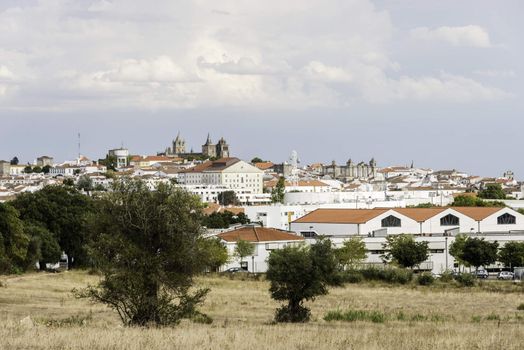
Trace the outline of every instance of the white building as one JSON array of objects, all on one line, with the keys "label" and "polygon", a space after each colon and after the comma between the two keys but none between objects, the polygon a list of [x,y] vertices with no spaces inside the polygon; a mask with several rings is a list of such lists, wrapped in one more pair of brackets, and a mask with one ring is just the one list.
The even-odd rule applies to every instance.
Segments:
[{"label": "white building", "polygon": [[120,148],[118,149],[108,150],[108,155],[116,158],[116,168],[118,169],[127,167],[129,162],[128,163],[129,157],[129,150],[124,148]]},{"label": "white building", "polygon": [[[221,267],[222,271],[231,267],[241,267],[250,272],[262,273],[267,271],[267,259],[272,250],[281,249],[289,245],[303,244],[304,238],[298,235],[276,229],[251,226],[244,226],[240,228],[232,231],[221,233],[217,235],[226,246],[229,256],[232,258],[228,264]],[[253,256],[245,257],[241,263],[239,258],[235,256],[236,243],[240,240],[251,242],[255,245]]]},{"label": "white building", "polygon": [[218,203],[218,195],[223,192],[229,191],[233,191],[241,204],[258,205],[271,203],[271,194],[267,193],[254,193],[252,188],[234,188],[232,189],[226,186],[214,185],[178,185],[189,192],[199,196],[202,202],[213,203]]},{"label": "white building", "polygon": [[450,243],[454,240],[454,236],[459,233],[483,237],[489,241],[497,241],[502,244],[514,240],[520,241],[524,240],[524,216],[511,208],[489,207],[450,207],[448,208],[407,208],[347,209],[318,209],[292,222],[291,229],[305,237],[313,239],[320,235],[327,236],[337,245],[341,245],[343,241],[353,236],[359,236],[363,238],[368,252],[367,262],[374,263],[381,263],[380,256],[383,252],[386,235],[409,234],[415,235],[417,239],[429,242],[430,258],[426,264],[427,268],[439,273],[447,268],[453,268],[454,260],[449,254],[448,249]]},{"label": "white building", "polygon": [[178,179],[181,184],[188,185],[215,185],[224,186],[229,189],[233,190],[238,189],[246,189],[251,191],[251,193],[263,193],[263,171],[237,158],[224,158],[214,161],[207,161],[192,168],[179,173]]}]

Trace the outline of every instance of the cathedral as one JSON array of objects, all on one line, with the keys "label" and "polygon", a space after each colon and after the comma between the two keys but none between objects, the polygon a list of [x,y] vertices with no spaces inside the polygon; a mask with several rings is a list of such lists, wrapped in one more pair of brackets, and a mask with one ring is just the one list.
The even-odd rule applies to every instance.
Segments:
[{"label": "cathedral", "polygon": [[369,163],[360,162],[355,164],[350,158],[343,166],[337,165],[334,160],[331,165],[322,165],[322,175],[329,175],[331,178],[340,180],[346,182],[350,181],[354,179],[368,179],[375,178],[378,169],[377,166],[376,161],[372,158]]},{"label": "cathedral", "polygon": [[223,158],[228,158],[230,155],[229,146],[223,137],[216,144],[212,142],[210,135],[208,134],[206,142],[202,146],[202,153],[195,152],[191,149],[189,153],[186,150],[186,143],[184,139],[180,137],[180,134],[177,134],[177,137],[172,141],[172,145],[166,149],[164,154],[168,156],[172,156],[184,158],[191,157],[199,157],[214,158],[218,159]]}]

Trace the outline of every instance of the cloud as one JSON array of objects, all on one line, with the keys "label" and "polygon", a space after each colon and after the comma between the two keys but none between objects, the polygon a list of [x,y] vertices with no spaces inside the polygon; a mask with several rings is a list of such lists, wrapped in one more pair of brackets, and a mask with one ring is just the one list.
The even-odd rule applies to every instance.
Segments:
[{"label": "cloud", "polygon": [[482,48],[487,48],[491,46],[489,35],[485,29],[477,25],[469,25],[465,26],[460,26],[456,27],[444,26],[433,29],[430,29],[426,27],[421,27],[411,30],[411,36],[414,38],[424,40],[432,40],[445,42],[454,46],[464,46]]},{"label": "cloud", "polygon": [[349,82],[353,79],[350,73],[343,69],[338,67],[329,66],[317,61],[313,61],[303,68],[305,76],[309,79],[320,81],[329,82]]},{"label": "cloud", "polygon": [[513,78],[517,77],[516,71],[512,70],[475,70],[473,73],[477,75],[486,77],[495,78]]},{"label": "cloud", "polygon": [[433,101],[453,101],[462,103],[466,102],[487,100],[489,101],[498,100],[511,97],[511,95],[500,89],[486,86],[472,79],[461,76],[453,75],[445,73],[441,73],[440,77],[428,77],[414,78],[405,76],[395,81],[391,82],[391,90],[395,99],[409,99]]},{"label": "cloud", "polygon": [[96,78],[110,82],[146,83],[164,83],[187,82],[193,82],[198,80],[186,72],[179,66],[168,56],[160,56],[152,59],[128,59],[116,64],[116,67],[108,71],[95,73]]},{"label": "cloud", "polygon": [[289,69],[289,66],[284,62],[278,62],[271,65],[263,65],[255,62],[252,58],[246,57],[241,57],[237,60],[228,60],[227,58],[221,62],[207,62],[203,57],[199,57],[197,60],[198,67],[205,69],[212,69],[217,72],[228,74],[249,75],[267,75],[280,73]]},{"label": "cloud", "polygon": [[[498,99],[509,95],[499,89],[467,77],[465,71],[455,76],[435,75],[443,67],[433,67],[430,61],[426,70],[414,76],[401,68],[408,65],[397,61],[391,50],[392,41],[398,33],[388,12],[379,9],[369,0],[298,1],[240,2],[215,0],[212,8],[203,1],[177,2],[158,0],[153,7],[148,1],[102,0],[93,2],[41,1],[21,8],[11,7],[0,13],[0,30],[7,35],[0,36],[0,78],[3,94],[11,96],[0,107],[26,109],[31,108],[82,109],[99,108],[205,108],[219,106],[301,109],[313,106],[345,107],[356,102],[431,101],[436,98],[440,101],[452,103]],[[490,46],[489,36],[480,26],[461,27],[419,28],[411,33],[416,37],[442,40],[453,44],[483,47]],[[5,83],[16,72],[16,83]]]}]

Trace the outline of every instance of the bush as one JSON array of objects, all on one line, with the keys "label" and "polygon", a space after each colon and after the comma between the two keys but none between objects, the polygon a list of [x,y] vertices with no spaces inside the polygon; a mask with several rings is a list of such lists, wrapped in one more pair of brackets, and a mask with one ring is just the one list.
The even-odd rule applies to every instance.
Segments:
[{"label": "bush", "polygon": [[371,268],[362,269],[360,271],[364,279],[369,280],[374,280],[383,281],[389,283],[394,283],[405,284],[409,283],[412,279],[413,274],[411,270],[396,268],[385,268],[383,269],[371,267]]},{"label": "bush", "polygon": [[338,310],[328,312],[324,318],[325,321],[344,321],[348,322],[361,321],[370,321],[374,323],[384,323],[388,317],[382,313],[377,311],[355,310],[349,310],[345,312]]},{"label": "bush", "polygon": [[475,285],[476,283],[476,276],[466,273],[462,273],[455,276],[455,280],[459,283],[460,286],[465,287],[471,287]]},{"label": "bush", "polygon": [[522,311],[524,311],[524,303],[521,303],[517,308],[517,310]]},{"label": "bush", "polygon": [[305,322],[309,321],[311,314],[310,309],[305,307],[301,305],[295,308],[291,308],[288,304],[277,309],[275,315],[275,322],[290,322],[292,323]]},{"label": "bush", "polygon": [[358,271],[350,270],[345,273],[343,277],[343,281],[347,283],[351,283],[353,284],[362,282],[364,278],[362,274]]},{"label": "bush", "polygon": [[442,282],[451,282],[453,279],[453,273],[449,270],[443,271],[439,279]]},{"label": "bush", "polygon": [[209,316],[205,314],[198,312],[196,312],[191,319],[191,320],[193,323],[206,324],[211,324],[213,321],[213,319]]},{"label": "bush", "polygon": [[422,286],[427,286],[433,284],[435,280],[433,276],[429,273],[423,273],[417,276],[417,283]]}]

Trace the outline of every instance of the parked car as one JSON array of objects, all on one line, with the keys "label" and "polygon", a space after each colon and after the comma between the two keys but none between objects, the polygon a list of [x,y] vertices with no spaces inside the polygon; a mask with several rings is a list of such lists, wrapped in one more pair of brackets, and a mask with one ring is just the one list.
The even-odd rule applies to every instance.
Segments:
[{"label": "parked car", "polygon": [[247,270],[243,269],[240,267],[232,267],[224,271],[224,273],[232,274],[237,273],[244,273],[248,272]]},{"label": "parked car", "polygon": [[498,273],[497,279],[502,280],[512,280],[514,277],[514,273],[509,271],[502,271]]},{"label": "parked car", "polygon": [[477,278],[483,279],[487,279],[489,277],[489,273],[485,270],[477,270],[477,271],[473,273],[475,274]]}]

